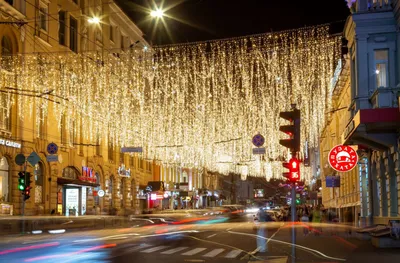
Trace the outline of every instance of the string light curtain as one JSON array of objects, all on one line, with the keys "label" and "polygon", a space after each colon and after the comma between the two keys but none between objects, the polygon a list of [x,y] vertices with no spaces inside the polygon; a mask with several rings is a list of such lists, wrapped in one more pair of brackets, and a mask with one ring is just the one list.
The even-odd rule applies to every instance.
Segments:
[{"label": "string light curtain", "polygon": [[[330,81],[340,54],[340,38],[329,36],[327,25],[233,39],[169,46],[154,47],[152,52],[140,51],[122,52],[117,56],[111,53],[104,56],[93,54],[21,55],[14,57],[10,71],[2,73],[1,83],[3,95],[8,95],[2,107],[8,108],[17,102],[20,118],[35,118],[38,127],[50,111],[55,115],[60,128],[63,117],[69,132],[82,135],[87,141],[96,142],[97,136],[110,139],[116,146],[140,146],[144,148],[144,157],[167,165],[176,165],[188,167],[199,167],[224,173],[234,172],[257,176],[280,176],[282,170],[280,162],[288,156],[287,150],[279,144],[279,139],[283,137],[278,127],[285,122],[279,118],[279,111],[289,110],[293,102],[301,111],[301,137],[302,145],[307,140],[310,147],[317,147],[319,134],[324,124],[325,112],[330,110],[331,100]],[[265,137],[266,155],[252,155],[251,138],[259,132]],[[303,169],[307,178],[310,171]]]}]

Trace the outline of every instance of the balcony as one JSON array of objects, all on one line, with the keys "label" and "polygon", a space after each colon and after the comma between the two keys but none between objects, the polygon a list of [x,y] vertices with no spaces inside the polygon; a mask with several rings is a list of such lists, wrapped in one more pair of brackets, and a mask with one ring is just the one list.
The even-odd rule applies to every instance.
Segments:
[{"label": "balcony", "polygon": [[399,106],[398,103],[398,99],[400,92],[400,87],[392,88],[386,88],[382,87],[376,89],[369,98],[373,109],[380,108],[394,108]]},{"label": "balcony", "polygon": [[357,13],[374,12],[378,12],[392,10],[393,8],[393,3],[397,0],[347,0],[349,8],[352,13]]},{"label": "balcony", "polygon": [[25,0],[0,0],[0,7],[4,12],[8,14],[12,17],[17,18],[22,20],[25,18],[26,8],[26,4]]}]

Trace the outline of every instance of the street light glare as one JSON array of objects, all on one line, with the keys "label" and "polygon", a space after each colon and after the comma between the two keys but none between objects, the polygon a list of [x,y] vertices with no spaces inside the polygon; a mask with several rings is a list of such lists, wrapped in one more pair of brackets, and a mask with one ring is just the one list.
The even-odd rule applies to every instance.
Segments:
[{"label": "street light glare", "polygon": [[91,17],[93,18],[90,18],[89,17],[88,22],[94,24],[99,24],[100,23],[100,19],[97,17]]},{"label": "street light glare", "polygon": [[151,11],[150,15],[153,17],[157,17],[160,18],[162,17],[164,13],[161,9],[159,9]]}]

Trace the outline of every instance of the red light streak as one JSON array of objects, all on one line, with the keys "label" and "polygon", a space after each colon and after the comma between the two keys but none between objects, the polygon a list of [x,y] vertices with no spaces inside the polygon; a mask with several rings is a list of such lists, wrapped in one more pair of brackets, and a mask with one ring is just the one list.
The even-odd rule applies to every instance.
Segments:
[{"label": "red light streak", "polygon": [[2,251],[0,251],[0,255],[6,255],[4,254],[14,253],[22,251],[38,249],[53,246],[57,246],[61,243],[57,242],[53,242],[51,243],[47,243],[38,245],[34,245],[30,246],[16,248]]}]

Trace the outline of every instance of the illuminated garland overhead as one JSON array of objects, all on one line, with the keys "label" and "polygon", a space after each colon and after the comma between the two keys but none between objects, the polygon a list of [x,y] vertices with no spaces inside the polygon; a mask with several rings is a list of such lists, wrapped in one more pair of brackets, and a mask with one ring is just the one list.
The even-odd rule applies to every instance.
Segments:
[{"label": "illuminated garland overhead", "polygon": [[[327,26],[316,27],[233,39],[153,48],[154,53],[142,51],[123,52],[118,55],[108,54],[103,57],[94,54],[20,55],[7,62],[10,70],[2,73],[1,83],[3,100],[1,106],[9,109],[12,104],[17,103],[20,118],[35,115],[36,127],[46,118],[57,120],[59,128],[64,122],[70,134],[82,135],[87,141],[96,142],[98,136],[109,139],[116,146],[143,146],[145,158],[153,159],[166,165],[196,166],[225,173],[236,172],[258,176],[279,176],[282,171],[280,160],[287,157],[287,151],[277,143],[282,136],[279,127],[283,122],[279,117],[280,111],[289,109],[292,102],[301,110],[302,144],[307,140],[311,147],[317,146],[319,133],[324,125],[325,113],[330,108],[331,98],[330,81],[339,56],[340,38],[329,36]],[[262,156],[252,154],[251,137],[259,132],[265,137],[266,154]],[[304,169],[308,178],[310,172]]]}]

